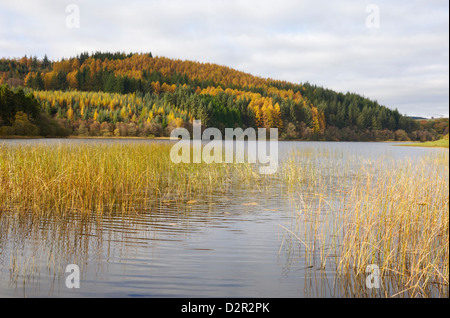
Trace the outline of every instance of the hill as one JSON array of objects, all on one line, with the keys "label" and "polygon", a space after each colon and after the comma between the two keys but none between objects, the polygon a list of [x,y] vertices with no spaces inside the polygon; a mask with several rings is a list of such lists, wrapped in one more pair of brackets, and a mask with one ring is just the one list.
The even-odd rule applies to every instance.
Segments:
[{"label": "hill", "polygon": [[[31,94],[39,104],[42,112],[50,119],[55,120],[73,135],[132,136],[168,136],[173,128],[182,126],[189,129],[193,119],[200,119],[205,127],[216,127],[222,130],[226,127],[274,127],[279,128],[282,139],[327,140],[416,140],[421,138],[434,139],[438,134],[422,127],[419,122],[357,94],[337,92],[310,84],[306,82],[297,84],[268,78],[262,78],[221,65],[157,57],[153,57],[151,53],[145,54],[106,53],[98,52],[92,54],[84,53],[75,57],[53,61],[26,56],[19,59],[0,59],[0,84],[6,84],[15,91],[23,88],[24,94]],[[11,125],[10,119],[0,118],[0,125]]]}]

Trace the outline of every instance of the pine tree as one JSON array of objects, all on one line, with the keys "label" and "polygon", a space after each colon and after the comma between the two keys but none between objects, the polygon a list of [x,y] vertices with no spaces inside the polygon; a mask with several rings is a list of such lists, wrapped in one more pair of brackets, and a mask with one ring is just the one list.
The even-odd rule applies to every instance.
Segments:
[{"label": "pine tree", "polygon": [[51,64],[50,60],[48,58],[46,53],[43,59],[42,66],[45,70],[46,69],[50,68]]}]

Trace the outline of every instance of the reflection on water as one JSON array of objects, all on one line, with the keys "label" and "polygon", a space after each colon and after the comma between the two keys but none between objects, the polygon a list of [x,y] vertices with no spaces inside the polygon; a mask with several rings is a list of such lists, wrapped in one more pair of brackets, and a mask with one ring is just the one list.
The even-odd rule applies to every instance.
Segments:
[{"label": "reflection on water", "polygon": [[261,284],[271,287],[270,282],[278,271],[279,229],[276,224],[281,221],[279,208],[268,199],[261,197],[250,205],[247,198],[197,198],[200,203],[172,206],[170,202],[162,202],[147,210],[125,215],[68,217],[63,219],[53,216],[37,219],[30,215],[18,215],[6,212],[1,219],[1,238],[0,242],[2,275],[1,294],[5,296],[45,296],[51,289],[51,296],[70,296],[78,294],[66,289],[64,283],[64,269],[67,264],[79,264],[82,273],[80,295],[87,296],[217,296],[258,295]]},{"label": "reflection on water", "polygon": [[[400,159],[406,157],[414,159],[426,153],[447,150],[395,147],[388,143],[327,143],[279,142],[280,161],[288,160],[290,151],[321,148],[324,156],[315,163],[318,178],[328,178],[327,188],[319,191],[309,184],[293,192],[273,176],[275,181],[270,188],[258,184],[251,188],[235,185],[223,193],[199,194],[189,202],[179,202],[155,198],[145,209],[128,213],[97,214],[37,215],[7,211],[0,214],[0,297],[259,297],[355,297],[382,296],[396,291],[394,287],[385,286],[381,291],[364,289],[366,277],[336,277],[334,271],[326,266],[318,268],[313,258],[320,258],[324,250],[330,260],[334,253],[330,242],[317,240],[323,246],[305,258],[305,248],[291,237],[300,227],[295,220],[302,204],[320,205],[330,192],[337,196],[345,194],[345,184],[337,177],[344,169],[346,154],[357,157],[362,166],[366,159],[382,155]],[[69,264],[78,264],[81,271],[81,289],[68,290],[65,286],[65,267]],[[0,143],[22,143],[139,142],[165,142],[169,141],[117,140],[7,140]],[[322,217],[314,221],[326,225],[327,208],[324,204]],[[302,230],[307,231],[312,221],[305,218]],[[326,158],[327,151],[332,158]]]}]

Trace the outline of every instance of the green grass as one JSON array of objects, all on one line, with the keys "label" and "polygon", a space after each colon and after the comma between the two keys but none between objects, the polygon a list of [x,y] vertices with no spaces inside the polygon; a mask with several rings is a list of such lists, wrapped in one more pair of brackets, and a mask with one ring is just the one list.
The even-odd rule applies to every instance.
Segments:
[{"label": "green grass", "polygon": [[447,135],[442,138],[442,139],[434,141],[425,142],[409,144],[402,144],[397,146],[404,146],[421,147],[425,147],[444,148],[449,148],[449,139],[448,135]]}]

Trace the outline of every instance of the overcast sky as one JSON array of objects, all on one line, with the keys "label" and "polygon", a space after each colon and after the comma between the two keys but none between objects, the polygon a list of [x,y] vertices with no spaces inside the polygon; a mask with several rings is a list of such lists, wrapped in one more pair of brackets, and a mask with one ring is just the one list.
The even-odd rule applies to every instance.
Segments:
[{"label": "overcast sky", "polygon": [[[380,1],[376,0],[288,0],[266,1],[204,0],[190,1],[184,0],[128,1],[110,0],[106,1],[82,0],[65,1],[57,0],[0,0],[0,57],[21,57],[26,54],[41,58],[46,54],[52,59],[75,56],[84,51],[152,52],[154,56],[160,56],[226,65],[255,75],[299,83],[306,82],[343,92],[354,92],[378,101],[382,105],[397,109],[403,114],[428,117],[449,116],[449,0]],[[76,17],[77,13],[69,4],[75,4],[79,10],[79,26]]]}]

